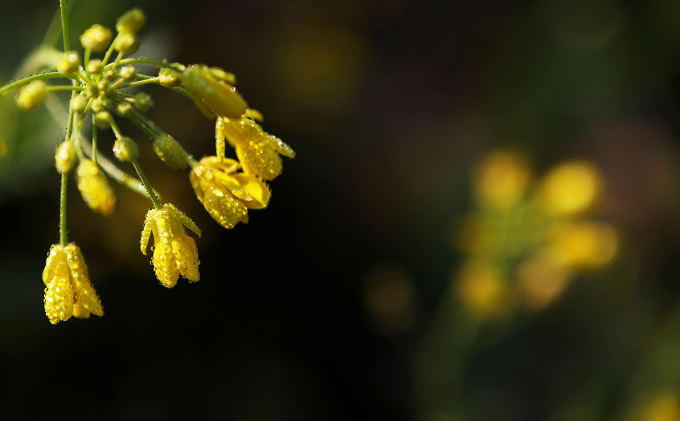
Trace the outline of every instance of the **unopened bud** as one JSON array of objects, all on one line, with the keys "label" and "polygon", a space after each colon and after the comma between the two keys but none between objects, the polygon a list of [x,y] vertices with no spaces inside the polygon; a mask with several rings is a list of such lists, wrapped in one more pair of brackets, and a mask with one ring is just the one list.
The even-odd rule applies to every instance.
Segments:
[{"label": "unopened bud", "polygon": [[90,59],[92,60],[88,61],[86,69],[88,73],[95,74],[97,74],[101,72],[103,68],[103,64],[101,60],[97,59]]},{"label": "unopened bud", "polygon": [[127,65],[120,68],[119,73],[120,76],[123,80],[128,81],[134,78],[136,74],[136,69],[135,67],[131,65]]},{"label": "unopened bud", "polygon": [[210,67],[209,70],[212,75],[218,79],[227,83],[231,85],[236,85],[236,76],[232,73],[224,70],[218,67]]},{"label": "unopened bud", "polygon": [[57,64],[57,71],[64,73],[72,73],[77,71],[80,64],[80,58],[79,54],[75,51],[66,51],[59,60]]},{"label": "unopened bud", "polygon": [[131,104],[126,102],[122,102],[117,105],[116,109],[117,113],[121,116],[125,116],[128,115],[133,108]]},{"label": "unopened bud", "polygon": [[145,25],[146,19],[144,12],[141,9],[135,8],[126,12],[120,17],[118,19],[116,25],[116,30],[119,32],[127,32],[132,34],[136,34]]},{"label": "unopened bud", "polygon": [[159,82],[162,86],[167,87],[174,87],[179,86],[181,73],[169,68],[162,68],[159,72]]},{"label": "unopened bud", "polygon": [[99,24],[94,24],[83,33],[80,38],[81,45],[86,49],[90,49],[94,52],[103,52],[110,44],[112,37],[112,31],[109,29]]},{"label": "unopened bud", "polygon": [[47,95],[47,86],[44,81],[38,80],[39,81],[34,81],[21,88],[16,98],[16,102],[19,108],[27,111],[35,109],[43,103]]},{"label": "unopened bud", "polygon": [[100,128],[107,128],[110,126],[111,114],[107,111],[100,111],[95,113],[94,121],[96,126]]},{"label": "unopened bud", "polygon": [[77,160],[77,156],[75,147],[71,141],[65,140],[59,144],[55,152],[55,166],[58,173],[62,174],[71,172],[74,167]]},{"label": "unopened bud", "polygon": [[137,159],[138,155],[138,149],[136,144],[131,138],[127,137],[121,137],[114,142],[113,151],[117,159],[123,162],[131,162]]},{"label": "unopened bud", "polygon": [[168,134],[163,134],[156,138],[153,144],[153,150],[157,155],[165,164],[174,169],[183,169],[187,166],[186,162],[188,155],[181,145],[174,138]]},{"label": "unopened bud", "polygon": [[88,159],[83,159],[76,170],[77,185],[82,197],[88,206],[94,211],[106,216],[110,216],[114,211],[116,203],[116,198],[106,177],[99,167],[92,161]]},{"label": "unopened bud", "polygon": [[234,87],[216,77],[210,69],[205,66],[194,65],[186,69],[182,74],[181,81],[181,85],[193,96],[204,101],[219,115],[231,118],[237,118],[243,115],[247,108],[247,104]]},{"label": "unopened bud", "polygon": [[131,33],[125,32],[120,32],[114,41],[114,49],[124,55],[128,55],[134,53],[137,49],[139,44],[137,39],[135,35]]},{"label": "unopened bud", "polygon": [[135,108],[139,109],[140,111],[144,112],[150,109],[153,105],[153,101],[151,97],[147,94],[143,92],[139,92],[134,97],[134,102]]},{"label": "unopened bud", "polygon": [[70,105],[72,110],[76,112],[83,112],[87,106],[88,100],[85,96],[81,95],[77,95],[72,98]]}]

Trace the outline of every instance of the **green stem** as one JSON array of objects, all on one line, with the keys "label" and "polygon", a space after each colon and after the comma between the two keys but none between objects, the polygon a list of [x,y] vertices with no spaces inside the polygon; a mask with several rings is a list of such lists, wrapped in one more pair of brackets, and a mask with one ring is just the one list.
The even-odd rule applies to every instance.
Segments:
[{"label": "green stem", "polygon": [[64,51],[68,51],[71,50],[70,32],[68,18],[68,12],[66,8],[66,0],[60,0],[60,8],[61,16],[62,32],[64,48]]},{"label": "green stem", "polygon": [[105,66],[104,69],[107,69],[112,67],[116,64],[120,66],[130,64],[146,64],[154,66],[161,68],[170,68],[179,71],[181,71],[177,66],[167,62],[159,61],[154,59],[144,58],[135,57],[135,58],[122,59],[117,63],[112,63]]},{"label": "green stem", "polygon": [[60,206],[60,220],[59,224],[60,238],[60,244],[64,247],[68,245],[67,222],[67,193],[68,173],[63,173],[61,176]]},{"label": "green stem", "polygon": [[92,159],[95,164],[97,163],[97,136],[98,132],[97,127],[95,121],[95,116],[93,112],[92,117]]},{"label": "green stem", "polygon": [[109,120],[109,123],[114,134],[116,138],[116,139],[120,139],[122,136],[118,125],[113,117],[112,116]]},{"label": "green stem", "polygon": [[156,209],[162,209],[162,205],[159,200],[149,182],[138,163],[135,159],[132,163],[140,179],[146,190],[149,197],[153,203]]},{"label": "green stem", "polygon": [[128,83],[122,86],[121,89],[137,86],[143,85],[151,83],[158,83],[159,79],[158,77],[153,77],[151,78],[137,81]]},{"label": "green stem", "polygon": [[9,92],[15,89],[19,88],[28,84],[34,81],[39,80],[62,78],[67,79],[72,79],[76,80],[76,76],[71,74],[67,74],[59,72],[53,71],[55,72],[48,72],[36,74],[16,81],[8,84],[0,88],[0,96],[4,95]]},{"label": "green stem", "polygon": [[77,86],[61,85],[57,86],[50,86],[46,88],[47,92],[66,91],[82,91],[82,88]]}]

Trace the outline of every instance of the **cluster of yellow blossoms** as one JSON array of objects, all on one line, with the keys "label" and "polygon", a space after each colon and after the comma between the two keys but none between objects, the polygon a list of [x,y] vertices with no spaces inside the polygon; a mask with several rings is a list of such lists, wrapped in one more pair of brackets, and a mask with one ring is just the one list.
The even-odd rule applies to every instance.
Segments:
[{"label": "cluster of yellow blossoms", "polygon": [[[52,54],[58,58],[41,72],[0,88],[0,96],[19,88],[15,103],[24,110],[34,110],[56,91],[71,92],[66,137],[55,151],[55,167],[61,175],[60,242],[51,247],[43,274],[45,286],[44,308],[51,323],[68,320],[71,316],[88,318],[90,314],[103,315],[102,305],[90,282],[84,260],[78,246],[68,242],[66,219],[67,184],[69,176],[75,172],[77,186],[85,203],[94,211],[109,217],[115,210],[117,199],[106,175],[152,201],[153,207],[146,215],[140,243],[141,252],[146,255],[149,240],[153,237],[153,255],[151,259],[156,276],[163,286],[173,288],[181,275],[192,282],[200,280],[197,243],[184,231],[184,227],[200,237],[201,231],[190,218],[171,204],[162,202],[139,165],[137,144],[132,138],[122,135],[115,117],[128,119],[151,140],[154,152],[165,164],[175,169],[190,169],[190,182],[198,198],[210,215],[223,227],[232,228],[240,222],[248,222],[248,210],[266,208],[270,198],[269,182],[282,172],[282,156],[294,158],[294,151],[279,139],[265,132],[257,122],[263,120],[259,112],[250,109],[235,87],[235,76],[219,68],[202,65],[186,65],[144,58],[128,57],[138,49],[137,35],[147,19],[140,9],[132,9],[117,19],[115,37],[110,29],[98,24],[91,26],[79,37],[84,53],[71,50],[68,34],[64,34],[64,51]],[[154,104],[148,93],[130,91],[146,84],[154,84],[171,89],[190,98],[205,116],[215,120],[216,154],[196,161],[180,143],[143,114]],[[120,162],[132,164],[138,180],[98,153],[98,130],[111,129],[115,138],[113,154]],[[81,127],[89,114],[93,124],[90,140],[81,134]],[[159,69],[156,75],[140,74],[135,65],[151,65]],[[49,86],[45,80],[65,78],[70,84]],[[226,144],[234,149],[235,159],[226,157]],[[93,53],[103,53],[103,58],[93,58]]]},{"label": "cluster of yellow blossoms", "polygon": [[465,306],[471,313],[484,318],[501,317],[520,305],[530,310],[540,309],[551,303],[564,291],[571,277],[580,271],[604,267],[615,257],[618,247],[618,236],[614,228],[606,223],[586,218],[601,200],[603,188],[602,177],[593,165],[585,161],[567,161],[556,166],[534,184],[526,156],[509,151],[496,151],[487,156],[473,174],[477,209],[465,217],[456,235],[456,245],[466,255],[463,264],[453,275],[454,289]]}]

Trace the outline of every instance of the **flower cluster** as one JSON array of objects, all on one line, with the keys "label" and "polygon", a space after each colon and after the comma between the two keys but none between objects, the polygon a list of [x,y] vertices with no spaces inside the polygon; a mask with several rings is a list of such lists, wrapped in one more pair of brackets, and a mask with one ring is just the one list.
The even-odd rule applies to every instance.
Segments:
[{"label": "flower cluster", "polygon": [[[0,88],[0,96],[17,89],[16,105],[27,112],[37,108],[58,91],[70,93],[69,112],[65,122],[66,135],[55,150],[55,167],[61,178],[60,241],[51,248],[43,276],[45,284],[45,311],[51,323],[68,320],[72,316],[88,318],[90,314],[103,315],[101,303],[89,280],[85,263],[79,248],[67,238],[67,184],[73,173],[82,199],[94,211],[108,217],[115,212],[117,201],[111,179],[149,199],[154,207],[146,214],[139,247],[145,256],[149,241],[153,237],[153,254],[151,261],[157,278],[164,287],[173,288],[181,276],[192,282],[200,280],[198,251],[194,238],[185,232],[184,227],[200,237],[200,230],[192,220],[170,203],[163,203],[138,162],[138,146],[133,138],[122,133],[117,119],[128,119],[150,140],[153,151],[169,167],[180,170],[189,169],[190,182],[199,200],[211,216],[223,227],[232,228],[240,222],[248,222],[248,210],[266,208],[270,199],[270,187],[266,184],[282,173],[282,156],[294,158],[294,151],[279,139],[265,132],[258,122],[262,120],[260,113],[250,108],[235,87],[236,77],[220,68],[197,64],[187,65],[131,56],[139,46],[137,35],[147,20],[142,10],[132,9],[117,19],[114,31],[100,24],[92,25],[79,36],[82,52],[71,48],[66,15],[62,20],[64,51],[51,51],[52,62],[39,72]],[[189,98],[206,117],[215,121],[216,143],[215,155],[196,160],[175,138],[144,114],[154,103],[148,94],[135,90],[151,84],[171,89]],[[99,153],[102,139],[99,132],[111,130],[114,138],[112,151],[117,160],[131,166],[138,177],[131,176],[111,160]],[[92,132],[86,137],[81,131],[86,118],[92,119]],[[139,65],[156,67],[157,74],[144,74],[137,69]],[[227,144],[234,150],[233,158],[227,158]],[[64,80],[67,84],[49,84],[54,80]]]},{"label": "flower cluster", "polygon": [[462,267],[453,274],[454,290],[470,313],[487,318],[499,317],[520,306],[533,310],[541,309],[556,299],[564,290],[572,277],[580,271],[601,268],[610,263],[617,253],[618,237],[615,229],[606,223],[586,218],[602,198],[603,180],[595,166],[585,161],[569,161],[559,164],[534,183],[527,160],[523,155],[507,151],[496,151],[487,156],[473,174],[477,209],[465,217],[456,235],[456,245],[466,255]]}]

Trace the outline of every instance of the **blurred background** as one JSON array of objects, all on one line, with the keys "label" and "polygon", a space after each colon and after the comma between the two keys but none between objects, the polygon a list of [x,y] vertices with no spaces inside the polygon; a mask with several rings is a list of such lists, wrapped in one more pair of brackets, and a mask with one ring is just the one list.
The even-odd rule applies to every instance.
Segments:
[{"label": "blurred background", "polygon": [[[53,168],[53,151],[64,134],[44,108],[31,113],[18,112],[9,94],[0,104],[0,327],[1,419],[101,419],[336,420],[359,419],[436,421],[473,420],[611,420],[680,421],[680,285],[678,281],[680,171],[680,3],[675,0],[477,1],[350,0],[200,1],[121,0],[114,2],[75,2],[72,12],[73,39],[95,21],[113,28],[116,17],[134,5],[144,9],[148,18],[138,55],[219,66],[237,74],[240,93],[266,117],[262,126],[294,147],[298,157],[284,162],[284,174],[271,183],[272,199],[268,210],[250,212],[250,223],[228,231],[217,225],[196,200],[185,172],[164,168],[138,130],[123,126],[142,146],[141,162],[155,188],[202,227],[199,247],[201,282],[164,289],[155,278],[148,258],[138,252],[139,235],[149,203],[119,186],[117,213],[109,219],[90,212],[70,185],[70,238],[81,246],[106,316],[51,325],[43,313],[41,274],[50,245],[57,242],[59,178]],[[41,42],[58,2],[0,0],[0,82],[10,81],[27,54]],[[161,88],[151,88],[155,106],[148,114],[197,157],[214,153],[213,126],[184,98]],[[103,134],[100,145],[112,142],[110,133]]]}]

